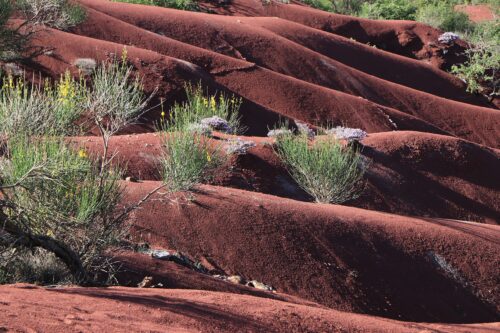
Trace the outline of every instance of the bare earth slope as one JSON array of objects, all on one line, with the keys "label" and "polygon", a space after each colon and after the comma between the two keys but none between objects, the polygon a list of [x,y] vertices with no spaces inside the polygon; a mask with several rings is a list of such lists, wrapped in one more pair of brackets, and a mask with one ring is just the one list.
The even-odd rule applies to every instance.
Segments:
[{"label": "bare earth slope", "polygon": [[[468,94],[462,82],[438,68],[445,68],[457,60],[464,43],[449,47],[436,43],[441,31],[410,21],[374,21],[322,12],[297,3],[263,5],[260,0],[237,0],[216,4],[212,1],[202,4],[213,11],[209,14],[97,0],[76,0],[87,10],[87,21],[68,32],[47,29],[37,35],[34,43],[54,49],[28,64],[27,77],[37,72],[56,78],[68,69],[77,74],[76,59],[86,58],[104,61],[120,56],[126,46],[129,62],[143,79],[145,92],[158,90],[152,104],[163,98],[170,105],[185,100],[184,83],[202,83],[211,93],[221,91],[243,98],[242,121],[249,130],[240,138],[258,143],[246,155],[236,156],[218,174],[212,185],[202,185],[190,196],[160,192],[130,216],[132,238],[156,248],[177,250],[214,269],[205,274],[174,262],[161,261],[130,251],[109,254],[124,264],[117,281],[132,288],[149,276],[169,290],[125,288],[41,288],[24,285],[0,286],[0,331],[83,332],[107,331],[244,332],[496,332],[500,330],[500,225],[500,111],[482,98]],[[267,131],[284,118],[321,126],[340,125],[364,129],[370,134],[362,143],[362,153],[371,166],[366,174],[367,186],[363,196],[342,206],[313,204],[310,197],[294,182],[274,152]],[[159,184],[158,160],[163,151],[155,127],[162,111],[155,107],[137,123],[113,139],[110,148],[127,167],[125,176],[134,176],[139,182],[124,182],[124,205],[138,200]],[[213,276],[215,271],[225,275],[237,275],[275,287],[276,293],[227,282]],[[85,137],[67,138],[76,149],[84,148],[91,158],[100,149],[101,141],[90,132]],[[228,137],[217,133],[214,141]]]},{"label": "bare earth slope", "polygon": [[[405,217],[342,206],[305,203],[262,194],[218,187],[203,186],[195,194],[195,199],[187,201],[160,195],[132,215],[134,238],[158,246],[176,248],[196,258],[205,258],[230,275],[236,274],[274,286],[279,291],[302,297],[340,310],[360,312],[404,320],[461,322],[497,320],[499,261],[499,227],[472,223]],[[153,181],[140,184],[129,184],[129,199],[133,202],[144,195],[156,185]]]},{"label": "bare earth slope", "polygon": [[[225,293],[200,291],[115,288],[100,289],[96,288],[66,288],[48,289],[23,285],[0,287],[0,326],[2,330],[17,332],[31,331],[42,332],[157,332],[308,332],[415,332],[472,333],[493,332],[499,329],[499,324],[477,324],[455,325],[410,323],[345,313],[320,307],[316,305],[309,306]],[[47,316],[47,309],[50,309],[51,316]],[[1,319],[10,318],[8,322]]]},{"label": "bare earth slope", "polygon": [[[245,16],[256,16],[277,17],[302,24],[317,29],[354,39],[364,44],[374,45],[384,50],[409,57],[423,60],[441,68],[447,68],[460,57],[456,56],[463,50],[465,43],[461,42],[450,48],[444,47],[436,42],[437,38],[442,32],[421,23],[410,21],[377,21],[325,12],[309,7],[297,2],[286,4],[274,1],[267,5],[258,0],[234,0],[228,3],[216,4],[207,0],[205,6],[213,12],[226,15]],[[447,52],[443,52],[446,48]]]}]

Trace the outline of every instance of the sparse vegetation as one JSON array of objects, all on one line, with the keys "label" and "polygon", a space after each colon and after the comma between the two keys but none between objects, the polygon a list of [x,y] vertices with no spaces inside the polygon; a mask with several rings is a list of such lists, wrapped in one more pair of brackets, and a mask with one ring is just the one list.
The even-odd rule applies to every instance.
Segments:
[{"label": "sparse vegetation", "polygon": [[195,11],[199,11],[200,9],[197,0],[114,0],[112,1],[119,2],[148,5],[155,6],[170,8],[182,10]]},{"label": "sparse vegetation", "polygon": [[[66,30],[83,22],[86,17],[86,12],[82,7],[67,0],[0,0],[0,61],[7,62],[30,59],[43,53],[47,50],[42,47],[33,47],[29,43],[34,34],[38,31],[37,26],[42,25],[62,30]],[[7,22],[15,10],[19,12],[24,16],[24,22],[14,26],[8,26]]]},{"label": "sparse vegetation", "polygon": [[33,24],[43,25],[55,28],[61,30],[66,30],[83,22],[86,17],[86,12],[82,7],[67,0],[15,0],[16,8],[23,13],[27,21]]},{"label": "sparse vegetation", "polygon": [[492,98],[499,94],[500,70],[500,22],[497,20],[493,22],[487,22],[479,24],[473,32],[469,34],[467,39],[470,40],[470,47],[466,52],[467,61],[462,64],[453,66],[451,72],[465,81],[467,85],[467,90],[472,93],[480,93],[485,94]]},{"label": "sparse vegetation", "polygon": [[222,150],[222,142],[213,141],[208,138],[212,130],[217,130],[212,123],[214,119],[225,126],[228,132],[235,133],[241,131],[240,119],[238,111],[242,101],[234,97],[228,98],[221,94],[218,98],[214,95],[205,96],[201,85],[194,86],[186,85],[187,101],[182,104],[177,104],[172,108],[169,118],[165,118],[163,113],[160,123],[164,153],[162,160],[162,173],[164,181],[171,191],[190,191],[196,184],[207,181],[213,176],[213,172],[223,165],[227,159],[226,155]]},{"label": "sparse vegetation", "polygon": [[319,203],[332,203],[339,204],[358,197],[364,188],[363,177],[365,170],[359,154],[352,146],[344,146],[336,139],[330,136],[313,140],[304,135],[283,134],[276,137],[275,151],[287,167],[290,174],[297,183]]},{"label": "sparse vegetation", "polygon": [[[44,88],[33,85],[29,90],[23,84],[8,78],[1,91],[0,107],[2,120],[0,130],[3,146],[0,161],[0,255],[14,262],[29,249],[42,249],[56,256],[71,274],[73,282],[84,284],[95,282],[98,275],[113,272],[112,264],[103,256],[105,250],[117,244],[128,231],[124,221],[128,213],[138,205],[121,210],[116,209],[123,193],[119,182],[122,173],[111,163],[114,156],[107,155],[107,144],[112,135],[135,120],[143,111],[147,100],[140,90],[140,80],[131,80],[131,69],[122,62],[101,65],[93,77],[93,89],[89,91],[84,83],[74,81],[67,73],[53,89],[47,84]],[[100,129],[104,145],[100,164],[94,163],[82,147],[78,150],[68,147],[63,135],[70,134],[71,123],[83,112]],[[16,276],[16,265],[0,268],[4,276]],[[14,111],[22,112],[21,119]],[[156,189],[140,202],[144,202]],[[41,106],[42,116],[38,115]],[[11,109],[12,105],[16,106],[16,110]],[[33,277],[26,277],[30,282]]]},{"label": "sparse vegetation", "polygon": [[419,0],[415,1],[405,0],[363,0],[365,1],[306,0],[303,2],[316,8],[343,14],[356,15],[372,19],[412,20],[424,23],[450,33],[456,33],[470,44],[470,48],[466,52],[467,61],[462,64],[453,66],[451,72],[466,82],[468,92],[485,94],[491,98],[498,95],[499,70],[500,66],[499,62],[500,28],[499,20],[477,24],[472,23],[466,14],[454,10],[455,5],[468,4],[490,3],[493,9],[498,12],[498,0],[482,1],[447,0],[443,1],[435,0]]},{"label": "sparse vegetation", "polygon": [[[223,131],[232,134],[241,134],[246,130],[241,124],[241,118],[239,112],[242,100],[234,96],[228,97],[221,93],[213,95],[204,92],[201,84],[194,85],[188,84],[185,87],[187,99],[185,103],[181,104],[176,104],[171,111],[172,119],[178,128],[191,129],[201,127],[195,125],[200,125],[213,126],[217,119],[221,119],[227,123],[227,128]],[[215,130],[220,130],[220,128],[211,128]],[[213,117],[213,121],[208,120]]]}]

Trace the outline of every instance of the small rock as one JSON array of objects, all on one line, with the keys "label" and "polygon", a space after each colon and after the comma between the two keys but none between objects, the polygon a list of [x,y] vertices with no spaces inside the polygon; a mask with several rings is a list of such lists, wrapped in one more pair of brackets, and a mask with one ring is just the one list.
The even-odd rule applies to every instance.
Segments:
[{"label": "small rock", "polygon": [[274,288],[258,281],[254,280],[247,282],[247,286],[253,287],[257,289],[268,291],[274,291]]},{"label": "small rock", "polygon": [[152,250],[151,253],[151,257],[155,258],[153,259],[165,260],[169,260],[172,258],[173,254],[172,255],[169,251],[161,250]]},{"label": "small rock", "polygon": [[227,281],[231,282],[235,284],[244,284],[244,280],[241,276],[237,275],[232,275],[227,278]]},{"label": "small rock", "polygon": [[149,276],[146,276],[138,285],[139,288],[151,288],[153,285],[153,277]]},{"label": "small rock", "polygon": [[127,177],[124,179],[128,182],[135,182],[139,181],[134,177],[130,176],[128,177]]}]

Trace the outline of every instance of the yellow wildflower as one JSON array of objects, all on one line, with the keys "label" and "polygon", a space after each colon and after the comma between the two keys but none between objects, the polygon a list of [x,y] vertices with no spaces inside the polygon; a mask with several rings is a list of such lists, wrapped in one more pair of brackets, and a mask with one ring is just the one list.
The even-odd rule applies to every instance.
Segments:
[{"label": "yellow wildflower", "polygon": [[216,103],[215,98],[213,95],[210,99],[211,108],[214,109],[216,109]]},{"label": "yellow wildflower", "polygon": [[88,156],[86,151],[82,149],[80,149],[78,153],[78,156],[81,158],[87,158],[87,156]]},{"label": "yellow wildflower", "polygon": [[207,151],[206,155],[208,163],[209,162],[211,162],[211,157],[209,153]]},{"label": "yellow wildflower", "polygon": [[125,46],[122,50],[122,65],[125,65],[127,61],[128,57],[128,51],[126,47]]}]

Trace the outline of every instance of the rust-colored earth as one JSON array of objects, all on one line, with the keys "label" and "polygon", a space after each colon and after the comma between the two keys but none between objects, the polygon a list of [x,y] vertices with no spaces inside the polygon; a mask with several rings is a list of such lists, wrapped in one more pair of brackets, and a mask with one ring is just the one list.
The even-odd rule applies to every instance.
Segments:
[{"label": "rust-colored earth", "polygon": [[[465,44],[441,45],[437,40],[442,31],[411,21],[374,21],[318,11],[299,3],[285,4],[273,1],[267,5],[258,0],[202,3],[208,14],[98,0],[77,0],[87,11],[87,21],[68,32],[47,29],[38,34],[34,43],[55,48],[51,53],[39,57],[25,70],[56,78],[68,68],[76,74],[75,59],[92,58],[102,62],[120,54],[126,45],[129,60],[143,78],[146,93],[158,89],[156,99],[164,98],[171,104],[184,100],[183,84],[200,82],[212,92],[221,91],[242,97],[242,122],[249,130],[239,138],[257,143],[247,154],[233,157],[219,172],[213,183],[199,186],[189,201],[182,194],[170,195],[161,190],[130,216],[132,240],[155,248],[177,250],[208,268],[203,272],[175,262],[157,260],[148,255],[130,251],[110,253],[124,265],[117,278],[122,287],[104,288],[57,287],[47,288],[20,284],[0,287],[0,332],[451,332],[500,332],[500,111],[481,96],[466,93],[464,83],[442,70],[459,60]],[[370,134],[362,143],[361,153],[370,164],[365,193],[359,198],[341,205],[316,204],[293,180],[272,149],[273,140],[266,137],[267,131],[284,118],[314,125],[329,124],[361,128]],[[134,203],[159,184],[158,160],[162,153],[161,141],[154,128],[162,110],[153,109],[142,120],[111,140],[111,148],[117,154],[115,160],[126,165],[125,175],[138,180],[122,182],[126,192],[124,204]],[[91,157],[101,149],[100,138],[90,135],[67,139],[77,149],[86,149]],[[226,281],[215,274],[258,281],[274,288],[274,292]],[[135,288],[147,276],[156,288]],[[218,141],[228,136],[215,134]]]},{"label": "rust-colored earth", "polygon": [[494,20],[497,16],[492,8],[487,4],[481,4],[477,5],[459,5],[455,6],[455,10],[466,13],[471,21],[476,22],[481,22]]}]

